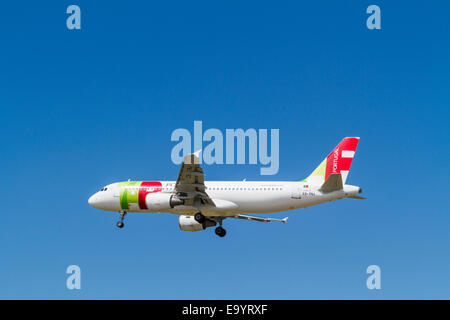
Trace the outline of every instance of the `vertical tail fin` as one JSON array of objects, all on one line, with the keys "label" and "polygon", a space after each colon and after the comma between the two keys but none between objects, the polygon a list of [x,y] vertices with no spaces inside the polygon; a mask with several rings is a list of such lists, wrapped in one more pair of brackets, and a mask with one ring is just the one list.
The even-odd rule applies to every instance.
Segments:
[{"label": "vertical tail fin", "polygon": [[342,177],[342,183],[345,184],[356,149],[359,141],[359,137],[345,137],[333,150],[312,173],[304,180],[309,183],[322,185],[326,181],[331,174],[336,173],[340,173]]}]

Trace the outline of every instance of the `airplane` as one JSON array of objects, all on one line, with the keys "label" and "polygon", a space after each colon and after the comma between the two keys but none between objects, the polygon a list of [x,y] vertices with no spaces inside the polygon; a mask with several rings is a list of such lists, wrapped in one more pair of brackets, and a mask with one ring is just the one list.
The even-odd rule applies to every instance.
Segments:
[{"label": "airplane", "polygon": [[194,232],[217,226],[214,232],[220,237],[225,237],[226,231],[223,227],[223,219],[230,218],[267,222],[276,221],[286,223],[288,217],[280,219],[249,215],[247,214],[265,214],[304,208],[344,198],[366,199],[357,195],[362,192],[361,187],[345,184],[360,137],[345,137],[306,179],[299,181],[234,181],[204,181],[205,174],[199,163],[199,154],[201,150],[185,156],[176,181],[134,181],[118,182],[107,185],[90,197],[88,201],[90,206],[102,210],[120,213],[120,221],[116,223],[118,228],[123,228],[125,215],[130,212],[143,213],[165,212],[179,215],[179,226],[181,230]]}]

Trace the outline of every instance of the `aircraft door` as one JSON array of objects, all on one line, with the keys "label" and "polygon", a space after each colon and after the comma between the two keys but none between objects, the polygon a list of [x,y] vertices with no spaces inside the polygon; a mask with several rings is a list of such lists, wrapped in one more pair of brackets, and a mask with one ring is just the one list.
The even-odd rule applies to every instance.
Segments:
[{"label": "aircraft door", "polygon": [[294,199],[301,199],[301,194],[300,187],[296,185],[295,184],[292,188],[291,193],[291,198]]}]

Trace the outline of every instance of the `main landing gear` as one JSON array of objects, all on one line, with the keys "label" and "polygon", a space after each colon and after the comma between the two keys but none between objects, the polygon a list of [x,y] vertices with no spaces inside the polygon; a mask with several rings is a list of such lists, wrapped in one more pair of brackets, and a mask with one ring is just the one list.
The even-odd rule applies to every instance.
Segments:
[{"label": "main landing gear", "polygon": [[224,237],[226,235],[226,231],[222,226],[223,218],[218,220],[219,225],[215,230],[216,235],[218,235],[220,237]]},{"label": "main landing gear", "polygon": [[215,231],[216,235],[218,235],[220,237],[224,237],[226,234],[226,230],[221,226],[220,226],[216,228]]},{"label": "main landing gear", "polygon": [[121,218],[121,220],[117,222],[117,227],[122,228],[124,227],[124,225],[123,221],[127,213],[126,211],[122,211],[120,212]]},{"label": "main landing gear", "polygon": [[[220,227],[219,225],[215,230],[215,232],[219,237],[223,237],[226,235],[226,231],[222,226],[222,220],[224,219],[217,219],[211,218],[207,219],[201,212],[199,212],[194,215],[194,218],[198,223],[203,224],[208,221],[213,222],[213,226],[216,225],[216,222],[219,222]],[[204,227],[205,228],[206,228],[205,224]]]},{"label": "main landing gear", "polygon": [[200,212],[199,212],[194,215],[194,219],[199,223],[201,224],[205,222],[206,220],[205,216]]}]

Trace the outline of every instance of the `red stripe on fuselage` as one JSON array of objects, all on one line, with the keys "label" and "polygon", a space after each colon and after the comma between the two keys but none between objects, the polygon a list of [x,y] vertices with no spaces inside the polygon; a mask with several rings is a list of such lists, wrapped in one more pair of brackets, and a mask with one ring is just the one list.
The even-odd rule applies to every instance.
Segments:
[{"label": "red stripe on fuselage", "polygon": [[[162,183],[158,181],[143,181],[140,186],[139,189],[138,201],[140,209],[147,210],[148,208],[146,204],[146,196],[150,193],[162,192]],[[146,189],[152,187],[154,188],[152,192]]]}]

